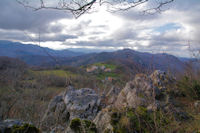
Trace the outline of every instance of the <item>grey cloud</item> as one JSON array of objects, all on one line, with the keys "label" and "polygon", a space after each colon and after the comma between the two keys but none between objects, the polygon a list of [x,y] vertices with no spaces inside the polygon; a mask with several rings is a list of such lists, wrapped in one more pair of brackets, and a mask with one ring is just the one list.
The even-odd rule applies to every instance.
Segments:
[{"label": "grey cloud", "polygon": [[176,0],[171,4],[171,8],[173,9],[176,9],[180,11],[185,11],[192,10],[196,8],[199,8],[199,0]]},{"label": "grey cloud", "polygon": [[78,25],[74,25],[71,29],[70,27],[70,30],[75,31],[79,30],[77,31],[79,31],[83,29],[88,27],[91,22],[91,20],[87,20],[85,21],[81,21]]},{"label": "grey cloud", "polygon": [[[34,43],[38,41],[38,37],[33,38],[31,37],[30,37],[29,33],[27,33],[22,31],[12,30],[6,31],[8,30],[0,30],[0,40],[14,40],[18,41],[18,40],[26,42],[34,41]],[[73,39],[77,37],[72,35],[59,34],[61,33],[57,34],[54,36],[48,36],[48,34],[41,34],[40,37],[42,42],[51,41],[58,41],[63,42],[68,39]],[[38,34],[35,35],[38,36]]]},{"label": "grey cloud", "polygon": [[[37,35],[40,33],[41,35],[41,39],[44,41],[64,41],[67,39],[71,38],[75,38],[75,36],[69,35],[65,35],[61,34],[63,27],[62,25],[49,25],[50,23],[63,18],[68,18],[72,17],[68,14],[64,12],[49,10],[34,11],[30,9],[28,9],[19,4],[14,0],[0,0],[0,30],[0,39],[5,40],[12,40],[27,41],[31,41],[29,37],[27,37],[26,33],[33,33]],[[47,35],[48,33],[52,33],[56,34],[56,35],[52,37],[48,37]]]},{"label": "grey cloud", "polygon": [[104,39],[106,40],[92,41],[80,41],[74,44],[74,43],[69,44],[71,43],[69,43],[65,44],[67,43],[63,43],[63,45],[79,46],[85,46],[89,47],[87,46],[102,47],[118,47],[122,46],[127,47],[128,45],[129,44],[122,42],[124,41],[118,40],[116,41],[112,39]]},{"label": "grey cloud", "polygon": [[21,30],[27,30],[31,31],[38,32],[38,29],[42,30],[40,31],[45,31],[45,30],[50,22],[57,20],[61,18],[68,18],[70,17],[69,14],[62,12],[54,11],[50,10],[32,11],[31,9],[25,8],[14,0],[1,0],[0,3],[0,27],[1,29],[5,29],[12,30],[10,29]]},{"label": "grey cloud", "polygon": [[29,41],[31,40],[23,33],[24,32],[14,30],[6,31],[2,30],[4,31],[0,30],[0,40],[12,40],[10,41],[14,40]]},{"label": "grey cloud", "polygon": [[[180,39],[182,38],[178,38],[180,37],[175,35],[173,36],[165,36],[165,34],[160,34],[162,35],[158,35],[152,36],[152,37],[151,39],[153,44],[153,41],[156,42],[168,43],[169,45],[174,42],[179,42],[184,40],[184,38]],[[156,45],[155,43],[154,45]]]},{"label": "grey cloud", "polygon": [[137,38],[138,33],[135,32],[137,31],[135,31],[131,28],[123,27],[125,28],[122,28],[116,31],[113,36],[115,39],[119,40],[132,39],[133,40]]}]

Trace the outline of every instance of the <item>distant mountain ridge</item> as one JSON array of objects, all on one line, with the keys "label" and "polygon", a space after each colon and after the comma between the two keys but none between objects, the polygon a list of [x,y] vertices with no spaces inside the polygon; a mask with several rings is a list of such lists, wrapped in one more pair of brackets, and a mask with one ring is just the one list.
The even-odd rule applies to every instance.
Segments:
[{"label": "distant mountain ridge", "polygon": [[49,62],[53,62],[55,64],[58,62],[54,60],[57,60],[68,57],[71,57],[83,55],[85,53],[79,52],[74,52],[66,49],[64,50],[55,50],[44,47],[41,47],[37,45],[29,44],[24,44],[17,42],[13,42],[4,40],[0,40],[0,56],[4,56],[21,59],[23,61],[29,65],[34,66],[39,66],[49,64]]},{"label": "distant mountain ridge", "polygon": [[129,49],[123,49],[125,50],[120,50],[113,52],[107,52],[97,53],[87,54],[80,56],[73,57],[69,58],[65,58],[65,59],[60,61],[62,62],[61,64],[73,66],[78,66],[96,63],[99,62],[111,61],[114,62],[124,65],[129,68],[134,69],[158,69],[166,71],[170,70],[175,71],[183,71],[185,66],[184,62],[181,61],[176,57],[172,55],[166,54],[156,54],[144,53],[136,51]]},{"label": "distant mountain ridge", "polygon": [[14,42],[2,40],[0,40],[0,56],[5,56],[12,57],[16,58],[26,56],[50,56],[47,54],[51,54],[52,56],[61,57],[69,57],[76,56],[84,54],[84,53],[79,52],[75,52],[68,50],[55,50],[31,44],[23,44],[18,42]]},{"label": "distant mountain ridge", "polygon": [[157,54],[145,53],[136,51],[129,49],[120,50],[112,52],[107,52],[95,53],[85,54],[78,52],[73,52],[69,50],[54,50],[47,48],[43,48],[35,45],[31,45],[27,44],[25,45],[17,42],[1,41],[0,42],[0,56],[4,56],[13,57],[20,59],[27,63],[28,65],[35,66],[55,66],[58,62],[60,66],[61,65],[78,66],[91,64],[99,62],[103,62],[110,61],[121,64],[132,71],[135,70],[153,70],[158,69],[166,71],[170,70],[171,71],[183,71],[185,66],[185,63],[178,58],[172,55],[166,54]]}]

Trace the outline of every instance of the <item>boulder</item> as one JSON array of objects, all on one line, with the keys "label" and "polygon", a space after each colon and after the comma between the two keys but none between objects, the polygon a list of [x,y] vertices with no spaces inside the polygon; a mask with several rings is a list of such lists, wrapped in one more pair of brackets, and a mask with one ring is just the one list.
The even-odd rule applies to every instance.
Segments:
[{"label": "boulder", "polygon": [[49,105],[44,117],[43,116],[42,124],[43,130],[45,130],[51,128],[53,129],[54,127],[59,125],[65,127],[67,127],[72,119],[77,118],[83,119],[92,120],[94,119],[100,108],[101,104],[101,100],[100,96],[97,95],[93,89],[88,88],[76,89],[70,86],[69,85],[66,92],[62,93],[54,98],[50,101]]},{"label": "boulder", "polygon": [[68,91],[64,98],[64,102],[66,106],[66,108],[70,113],[70,119],[78,117],[79,118],[93,120],[99,110],[100,105],[100,101],[101,101],[99,96],[97,95],[93,89],[85,88],[83,89],[77,90],[71,89],[73,90]]}]

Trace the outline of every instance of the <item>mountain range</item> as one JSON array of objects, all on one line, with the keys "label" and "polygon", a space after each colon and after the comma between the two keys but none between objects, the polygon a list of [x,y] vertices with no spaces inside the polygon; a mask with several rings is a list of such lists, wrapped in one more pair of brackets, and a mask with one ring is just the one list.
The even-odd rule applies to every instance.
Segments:
[{"label": "mountain range", "polygon": [[183,71],[185,66],[185,63],[180,60],[176,57],[172,55],[166,54],[156,54],[144,53],[136,51],[129,49],[122,49],[124,50],[120,50],[113,52],[109,52],[95,53],[87,54],[80,56],[73,57],[62,59],[60,60],[61,64],[73,66],[78,66],[96,63],[99,62],[104,62],[109,61],[114,62],[129,68],[130,69],[134,70],[137,69],[138,71],[142,69],[142,70],[146,69],[153,70],[158,69],[166,71],[170,70],[173,71]]},{"label": "mountain range", "polygon": [[79,52],[75,52],[68,50],[55,50],[44,47],[41,47],[37,45],[29,44],[24,44],[17,42],[13,42],[4,40],[0,40],[0,56],[4,56],[21,59],[22,60],[28,64],[31,65],[42,65],[48,62],[54,61],[56,57],[57,58],[63,58],[76,56],[84,54],[85,53]]},{"label": "mountain range", "polygon": [[172,55],[166,54],[153,54],[142,52],[135,51],[130,49],[125,49],[112,52],[91,53],[77,52],[72,51],[68,50],[54,50],[47,48],[41,47],[36,45],[28,44],[22,44],[18,42],[5,41],[1,40],[3,41],[0,41],[0,56],[4,56],[21,59],[23,61],[29,65],[34,66],[54,66],[58,64],[61,65],[79,66],[83,65],[94,64],[92,63],[111,61],[125,66],[130,69],[134,70],[135,69],[158,69],[168,71],[166,70],[178,71],[182,71],[184,68],[184,62],[182,61],[178,58]]},{"label": "mountain range", "polygon": [[55,50],[44,47],[41,47],[37,45],[29,44],[23,44],[18,42],[14,42],[8,41],[0,40],[0,56],[5,56],[19,58],[17,57],[28,56],[48,56],[48,54],[49,54],[53,56],[60,57],[69,57],[81,55],[84,54],[81,52],[75,52],[68,50]]}]

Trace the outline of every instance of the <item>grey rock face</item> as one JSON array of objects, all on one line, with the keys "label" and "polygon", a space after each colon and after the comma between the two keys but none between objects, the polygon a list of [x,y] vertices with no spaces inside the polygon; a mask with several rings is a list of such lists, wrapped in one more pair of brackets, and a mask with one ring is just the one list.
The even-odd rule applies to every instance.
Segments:
[{"label": "grey rock face", "polygon": [[120,93],[117,98],[115,105],[117,108],[126,107],[132,108],[136,108],[139,106],[149,107],[147,108],[150,110],[156,110],[162,105],[166,104],[169,98],[166,93],[166,85],[173,81],[173,79],[168,77],[166,73],[162,71],[157,70],[154,72],[149,76],[148,76],[144,74],[139,74],[135,76],[134,80],[127,83],[125,87]]},{"label": "grey rock face", "polygon": [[93,121],[95,123],[99,133],[103,133],[106,131],[104,130],[109,130],[113,131],[113,128],[111,124],[110,123],[111,118],[109,110],[109,107],[108,107],[104,109],[99,112],[96,117]]},{"label": "grey rock face", "polygon": [[52,129],[59,125],[65,127],[67,127],[69,124],[70,120],[74,119],[72,118],[77,118],[84,119],[93,120],[98,112],[100,107],[101,101],[101,100],[100,96],[97,95],[93,89],[88,88],[76,89],[72,87],[68,87],[66,92],[63,93],[57,96],[53,99],[51,101],[46,112],[45,117],[44,115],[42,124],[43,130],[49,129],[50,126]]},{"label": "grey rock face", "polygon": [[64,98],[64,102],[66,106],[66,108],[70,113],[70,119],[76,118],[77,117],[79,118],[92,120],[96,115],[98,111],[100,104],[100,97],[96,94],[94,90],[88,88],[84,88],[84,89],[77,90],[71,89],[73,90],[68,91]]},{"label": "grey rock face", "polygon": [[138,106],[146,106],[152,102],[153,92],[152,88],[153,88],[151,80],[145,75],[143,74],[139,74],[141,75],[137,75],[134,80],[127,83],[125,87],[120,93],[117,98],[116,102],[115,103],[116,107],[120,107],[118,108],[125,107],[136,108]]},{"label": "grey rock face", "polygon": [[120,88],[117,88],[113,86],[106,95],[107,101],[106,100],[107,103],[112,105],[115,101],[117,97],[121,90]]}]

